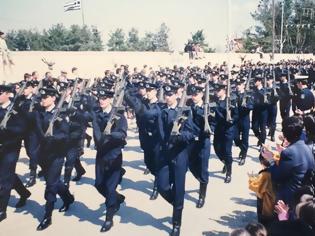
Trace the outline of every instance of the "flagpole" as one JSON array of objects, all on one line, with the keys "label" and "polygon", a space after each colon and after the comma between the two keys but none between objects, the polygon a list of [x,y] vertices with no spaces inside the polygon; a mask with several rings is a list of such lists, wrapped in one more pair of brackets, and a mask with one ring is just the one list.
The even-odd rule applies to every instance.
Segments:
[{"label": "flagpole", "polygon": [[83,26],[85,26],[85,21],[84,14],[83,1],[84,0],[81,0],[81,8],[82,18]]}]

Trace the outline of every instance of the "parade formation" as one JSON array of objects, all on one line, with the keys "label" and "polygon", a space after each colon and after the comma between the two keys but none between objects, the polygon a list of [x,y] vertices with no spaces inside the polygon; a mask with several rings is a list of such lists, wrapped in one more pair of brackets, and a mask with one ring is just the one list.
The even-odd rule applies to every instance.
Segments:
[{"label": "parade formation", "polygon": [[[123,167],[124,148],[126,144],[128,125],[127,119],[135,119],[139,136],[140,146],[143,151],[146,169],[144,173],[153,175],[154,179],[150,200],[155,200],[159,195],[169,203],[172,210],[172,236],[180,235],[184,202],[186,172],[190,171],[199,183],[199,197],[195,208],[201,208],[207,203],[206,195],[209,178],[208,165],[211,152],[222,162],[222,172],[225,176],[224,183],[229,184],[233,179],[233,166],[232,145],[239,147],[238,165],[243,166],[246,161],[249,144],[249,132],[251,128],[257,140],[257,159],[260,157],[262,163],[268,162],[267,168],[270,172],[274,182],[280,184],[275,192],[278,200],[282,200],[291,207],[294,192],[301,187],[305,174],[314,168],[314,148],[311,133],[307,130],[297,138],[304,141],[296,151],[310,157],[305,165],[298,170],[299,174],[284,189],[282,184],[289,176],[280,176],[286,171],[292,171],[285,159],[276,164],[267,157],[270,152],[265,144],[267,139],[275,141],[276,122],[278,107],[283,121],[282,128],[284,134],[282,146],[290,155],[288,143],[293,143],[298,140],[290,138],[286,132],[296,132],[297,128],[293,128],[292,117],[298,118],[310,125],[314,119],[315,96],[314,98],[315,61],[309,60],[284,60],[273,63],[243,61],[238,65],[230,65],[226,62],[213,65],[209,63],[202,67],[195,66],[149,69],[146,65],[139,72],[137,68],[132,69],[127,65],[116,66],[115,71],[106,70],[103,78],[88,79],[77,77],[69,79],[66,72],[62,72],[60,77],[54,78],[47,72],[45,78],[40,79],[36,72],[25,75],[23,80],[17,83],[8,83],[0,85],[0,153],[0,222],[11,216],[6,213],[12,188],[21,196],[15,207],[20,208],[24,207],[38,178],[43,177],[46,184],[44,195],[46,202],[37,230],[44,230],[52,224],[54,206],[58,194],[63,202],[60,212],[66,212],[76,203],[75,197],[71,192],[71,180],[79,181],[86,172],[81,163],[80,158],[84,152],[85,142],[89,147],[92,139],[87,133],[87,129],[92,128],[96,152],[95,161],[95,188],[104,197],[106,212],[101,232],[109,231],[113,226],[113,218],[127,198],[116,190],[123,179],[126,171]],[[29,158],[29,177],[26,183],[22,183],[16,170],[22,143]],[[73,67],[71,73],[75,76],[78,68]]]}]

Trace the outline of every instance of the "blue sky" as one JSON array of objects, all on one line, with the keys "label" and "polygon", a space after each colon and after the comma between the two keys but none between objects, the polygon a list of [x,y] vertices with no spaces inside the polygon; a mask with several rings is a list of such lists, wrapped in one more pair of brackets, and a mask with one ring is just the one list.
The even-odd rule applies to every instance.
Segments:
[{"label": "blue sky", "polygon": [[[220,49],[224,49],[225,41],[228,31],[228,22],[227,18],[228,10],[228,0],[82,0],[84,8],[85,22],[88,25],[96,25],[101,32],[103,40],[107,40],[110,32],[119,27],[124,29],[126,34],[131,27],[136,27],[139,31],[141,36],[148,31],[156,31],[159,27],[161,23],[165,22],[171,30],[170,35],[170,44],[173,49],[177,50],[181,50],[184,44],[191,35],[191,33],[199,29],[204,29],[207,41],[210,46]],[[6,31],[12,29],[36,29],[41,30],[49,27],[54,24],[61,23],[67,26],[74,24],[82,24],[81,11],[64,12],[63,4],[71,0],[0,0],[0,29]],[[231,15],[230,24],[231,32],[240,36],[245,29],[255,24],[250,15],[256,8],[258,4],[258,0],[231,0]]]}]

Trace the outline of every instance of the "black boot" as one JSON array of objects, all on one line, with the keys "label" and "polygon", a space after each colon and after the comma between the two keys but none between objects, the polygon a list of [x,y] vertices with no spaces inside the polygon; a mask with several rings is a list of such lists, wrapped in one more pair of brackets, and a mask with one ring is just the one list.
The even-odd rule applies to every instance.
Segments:
[{"label": "black boot", "polygon": [[226,172],[226,165],[224,165],[222,170],[222,174],[225,174]]},{"label": "black boot", "polygon": [[26,195],[22,196],[21,196],[19,200],[15,206],[15,208],[20,208],[24,206],[25,206],[27,199],[31,196],[31,192],[28,191]]},{"label": "black boot", "polygon": [[36,183],[36,170],[31,170],[30,173],[30,177],[26,184],[25,183],[25,187],[29,188],[30,187],[34,186]]},{"label": "black boot", "polygon": [[197,208],[202,208],[204,206],[205,202],[206,193],[207,189],[207,183],[200,183],[199,196],[199,198],[196,205]]},{"label": "black boot", "polygon": [[7,218],[7,215],[5,211],[0,211],[0,222],[1,222]]},{"label": "black boot", "polygon": [[231,181],[232,166],[231,164],[227,164],[227,169],[226,176],[224,182],[226,183],[230,183]]},{"label": "black boot", "polygon": [[243,152],[240,153],[240,158],[239,165],[241,166],[245,164],[245,160],[246,160],[247,153]]},{"label": "black boot", "polygon": [[68,211],[69,208],[72,203],[73,205],[75,198],[74,200],[74,196],[73,196],[70,192],[66,194],[68,195],[67,200],[64,200],[64,202],[62,206],[59,210],[59,212],[64,212]]},{"label": "black boot", "polygon": [[156,200],[158,196],[158,192],[157,187],[154,187],[152,193],[150,197],[150,200]]},{"label": "black boot", "polygon": [[106,232],[110,230],[113,226],[113,215],[106,214],[106,218],[105,221],[102,226],[100,232]]},{"label": "black boot", "polygon": [[81,164],[80,159],[77,159],[75,163],[75,168],[77,173],[76,177],[73,178],[72,181],[76,182],[80,180],[81,178],[86,172],[82,165]]},{"label": "black boot", "polygon": [[67,168],[69,167],[65,168],[64,179],[64,183],[69,189],[70,180],[71,178],[72,168]]},{"label": "black boot", "polygon": [[147,168],[145,169],[143,174],[146,175],[150,174],[150,170]]},{"label": "black boot", "polygon": [[92,137],[89,135],[87,133],[85,137],[87,141],[86,147],[89,148],[91,143]]},{"label": "black boot", "polygon": [[52,223],[51,216],[52,216],[52,212],[54,207],[54,203],[52,202],[46,202],[45,209],[46,213],[45,211],[45,215],[44,217],[40,223],[37,228],[37,231],[41,231],[44,230],[49,227]]},{"label": "black boot", "polygon": [[180,230],[182,215],[182,209],[179,210],[173,209],[173,228],[171,234],[170,232],[170,236],[179,236],[180,234]]}]

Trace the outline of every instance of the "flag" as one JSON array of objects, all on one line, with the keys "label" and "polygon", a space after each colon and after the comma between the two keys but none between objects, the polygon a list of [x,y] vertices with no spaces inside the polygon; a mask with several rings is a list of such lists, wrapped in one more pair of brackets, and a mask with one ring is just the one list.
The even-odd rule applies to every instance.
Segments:
[{"label": "flag", "polygon": [[64,6],[64,10],[65,12],[75,10],[80,10],[81,8],[81,1],[77,0],[78,1],[67,2]]}]

